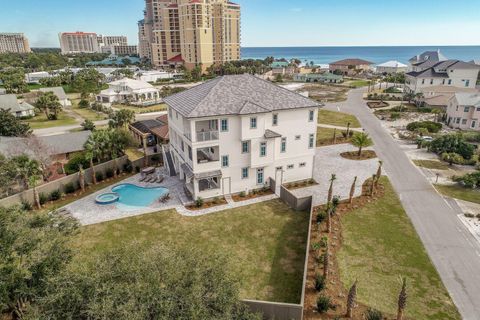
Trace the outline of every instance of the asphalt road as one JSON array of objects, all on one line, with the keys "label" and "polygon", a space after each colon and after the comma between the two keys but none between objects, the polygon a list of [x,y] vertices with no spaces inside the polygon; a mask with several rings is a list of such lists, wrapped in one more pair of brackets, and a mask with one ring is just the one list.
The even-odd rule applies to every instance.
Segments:
[{"label": "asphalt road", "polygon": [[458,206],[453,206],[440,195],[414,165],[366,105],[362,97],[365,88],[350,90],[347,102],[327,104],[325,108],[331,110],[338,110],[354,114],[374,141],[376,152],[383,161],[385,169],[403,205],[452,298],[463,318],[469,320],[480,319],[480,245],[465,227],[457,216],[460,212]]}]

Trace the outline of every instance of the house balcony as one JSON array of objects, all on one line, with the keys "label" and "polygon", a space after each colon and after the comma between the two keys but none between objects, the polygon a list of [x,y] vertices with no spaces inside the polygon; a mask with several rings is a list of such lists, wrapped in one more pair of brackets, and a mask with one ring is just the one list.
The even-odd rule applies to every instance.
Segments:
[{"label": "house balcony", "polygon": [[219,140],[219,132],[218,130],[216,131],[206,131],[196,132],[196,140],[197,142],[214,141]]}]

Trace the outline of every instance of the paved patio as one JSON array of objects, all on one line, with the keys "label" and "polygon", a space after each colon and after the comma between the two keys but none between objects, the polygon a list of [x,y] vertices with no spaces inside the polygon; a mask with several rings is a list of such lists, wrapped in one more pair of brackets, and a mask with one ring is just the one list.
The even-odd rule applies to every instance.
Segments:
[{"label": "paved patio", "polygon": [[[315,162],[314,178],[319,184],[311,187],[293,190],[291,192],[298,197],[303,197],[313,195],[313,203],[315,206],[325,204],[327,199],[331,175],[336,174],[337,179],[334,183],[333,194],[338,196],[342,199],[349,199],[350,189],[355,176],[358,176],[355,193],[355,197],[361,195],[361,186],[367,179],[377,172],[379,159],[374,159],[359,161],[346,159],[340,156],[340,153],[359,150],[350,144],[340,144],[336,145],[317,148]],[[364,150],[373,150],[371,147]]]}]

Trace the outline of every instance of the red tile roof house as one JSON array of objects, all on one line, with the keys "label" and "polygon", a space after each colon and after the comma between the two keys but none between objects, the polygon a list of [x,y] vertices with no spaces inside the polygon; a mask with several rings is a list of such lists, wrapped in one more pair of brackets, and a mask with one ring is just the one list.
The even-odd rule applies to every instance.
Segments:
[{"label": "red tile roof house", "polygon": [[346,59],[338,61],[329,64],[329,69],[331,72],[340,71],[343,75],[352,76],[366,71],[370,71],[373,63],[362,59]]}]

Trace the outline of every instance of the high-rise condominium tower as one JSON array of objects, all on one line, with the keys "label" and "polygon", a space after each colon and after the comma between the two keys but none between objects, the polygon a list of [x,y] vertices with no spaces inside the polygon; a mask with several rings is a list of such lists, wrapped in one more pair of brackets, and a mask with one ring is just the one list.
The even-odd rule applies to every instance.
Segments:
[{"label": "high-rise condominium tower", "polygon": [[0,33],[0,53],[27,53],[31,52],[28,40],[23,33]]},{"label": "high-rise condominium tower", "polygon": [[149,58],[155,66],[162,66],[183,63],[189,70],[200,65],[203,71],[212,65],[240,59],[240,5],[224,0],[146,0],[146,7],[144,13],[144,19],[139,22],[139,52],[141,56]]}]

